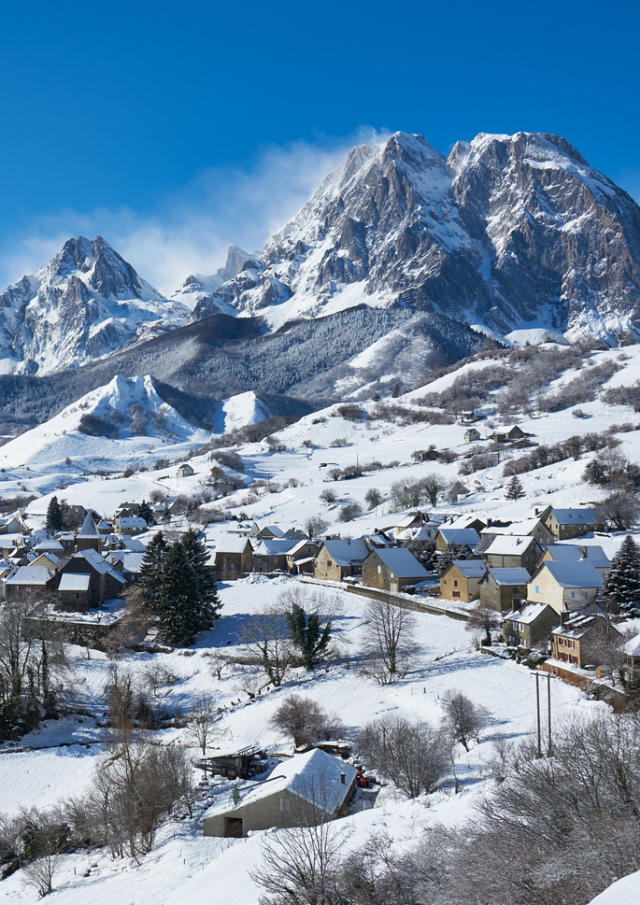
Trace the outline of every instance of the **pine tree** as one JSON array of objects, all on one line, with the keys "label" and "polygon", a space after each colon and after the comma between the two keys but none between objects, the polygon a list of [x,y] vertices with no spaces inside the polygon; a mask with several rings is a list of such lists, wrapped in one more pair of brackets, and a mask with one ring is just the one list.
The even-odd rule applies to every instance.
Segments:
[{"label": "pine tree", "polygon": [[627,534],[619,550],[613,558],[610,572],[605,582],[603,592],[605,597],[616,607],[630,608],[640,603],[640,549],[631,536]]},{"label": "pine tree", "polygon": [[197,577],[188,559],[183,544],[177,540],[169,549],[163,563],[161,580],[156,603],[156,613],[158,621],[158,636],[161,641],[177,645],[186,645],[192,643],[199,629],[200,613]]},{"label": "pine tree", "polygon": [[290,632],[293,645],[300,651],[306,669],[311,670],[326,651],[331,637],[332,625],[330,620],[323,625],[320,615],[316,612],[307,614],[303,607],[298,604],[293,604],[291,610],[286,612],[285,615]]},{"label": "pine tree", "polygon": [[159,530],[153,536],[148,545],[142,561],[139,578],[139,582],[142,593],[144,607],[151,615],[157,615],[159,591],[162,583],[163,564],[167,554],[167,545],[163,533]]},{"label": "pine tree", "polygon": [[198,631],[211,628],[217,617],[221,606],[217,591],[217,582],[214,568],[208,564],[209,553],[204,545],[200,540],[198,530],[191,529],[182,536],[181,542],[196,579],[198,595],[198,611],[197,615]]},{"label": "pine tree", "polygon": [[46,528],[48,532],[53,533],[61,530],[62,526],[62,511],[57,496],[53,496],[48,506],[46,517]]},{"label": "pine tree", "polygon": [[509,483],[507,487],[506,498],[510,500],[517,500],[524,497],[525,493],[522,484],[517,475],[514,475]]},{"label": "pine tree", "polygon": [[141,518],[142,518],[146,521],[147,525],[154,525],[154,520],[153,513],[148,503],[144,499],[139,506],[137,514]]}]

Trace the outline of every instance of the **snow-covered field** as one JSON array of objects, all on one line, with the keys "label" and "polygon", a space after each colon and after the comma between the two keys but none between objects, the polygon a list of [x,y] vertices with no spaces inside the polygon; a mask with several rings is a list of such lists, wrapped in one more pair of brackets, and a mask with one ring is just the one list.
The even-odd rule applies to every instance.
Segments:
[{"label": "snow-covered field", "polygon": [[[165,702],[186,710],[200,692],[211,692],[219,705],[232,708],[224,718],[219,746],[236,749],[255,742],[276,751],[291,751],[290,743],[268,724],[282,698],[293,691],[306,695],[341,718],[351,736],[366,722],[386,713],[399,713],[436,724],[442,718],[441,699],[446,690],[456,688],[487,710],[490,722],[479,743],[467,753],[459,749],[456,767],[463,790],[456,797],[448,780],[429,800],[409,802],[386,787],[381,791],[376,807],[345,818],[340,823],[350,829],[349,845],[362,844],[373,830],[385,829],[398,842],[414,839],[421,826],[438,820],[454,824],[468,819],[477,798],[485,793],[489,781],[487,763],[497,739],[515,740],[535,730],[535,689],[533,675],[526,667],[477,652],[464,624],[439,616],[417,614],[416,640],[421,648],[416,665],[403,682],[382,687],[357,674],[356,665],[366,601],[341,591],[323,590],[324,605],[335,621],[337,646],[352,654],[351,667],[335,664],[311,674],[298,672],[282,687],[249,704],[233,675],[215,679],[210,667],[210,653],[233,651],[245,620],[296,582],[288,579],[250,578],[222,587],[223,612],[214,629],[199,640],[192,657],[179,650],[152,658],[178,677]],[[247,872],[260,858],[260,834],[234,841],[201,837],[201,816],[189,822],[169,821],[162,832],[160,846],[139,865],[113,860],[97,851],[66,856],[56,883],[59,890],[51,900],[70,905],[118,900],[136,905],[188,901],[193,905],[232,901],[238,905],[256,905],[257,892]],[[0,800],[3,813],[13,813],[21,807],[46,807],[86,789],[102,749],[103,730],[95,728],[95,718],[85,716],[82,723],[70,720],[49,723],[22,740],[19,746],[42,749],[11,754],[9,744],[0,749]],[[101,692],[108,679],[110,663],[104,655],[73,648],[74,691],[82,706],[99,718],[104,707]],[[555,681],[552,692],[552,715],[555,723],[577,712],[593,712],[602,705],[589,701],[579,690]],[[19,872],[0,884],[0,903],[35,902],[35,894],[24,886]],[[152,657],[142,653],[118,659],[118,671],[142,676]],[[232,783],[220,780],[206,795],[203,805],[228,802]],[[164,741],[179,736],[186,742],[183,729],[162,733]],[[95,863],[89,878],[83,875]]]}]

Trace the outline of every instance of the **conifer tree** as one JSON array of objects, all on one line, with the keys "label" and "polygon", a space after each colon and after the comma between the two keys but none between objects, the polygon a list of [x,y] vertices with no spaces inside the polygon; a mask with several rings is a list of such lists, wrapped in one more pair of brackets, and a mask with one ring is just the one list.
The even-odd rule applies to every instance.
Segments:
[{"label": "conifer tree", "polygon": [[612,561],[611,569],[604,586],[603,591],[605,598],[616,607],[629,608],[640,604],[640,549],[631,536],[627,535]]},{"label": "conifer tree", "polygon": [[293,645],[300,651],[305,669],[311,670],[326,651],[331,637],[332,625],[330,620],[323,625],[319,613],[315,612],[307,614],[302,606],[294,603],[291,609],[285,613]]},{"label": "conifer tree", "polygon": [[163,533],[159,530],[153,536],[146,549],[140,571],[139,582],[142,593],[144,607],[151,615],[157,615],[159,593],[162,580],[163,565],[167,554],[167,545]]},{"label": "conifer tree", "polygon": [[154,520],[153,513],[148,503],[144,499],[141,503],[138,508],[138,516],[146,521],[148,525],[154,524]]},{"label": "conifer tree", "polygon": [[508,485],[507,488],[506,498],[510,500],[517,500],[524,497],[525,493],[522,484],[517,475],[514,475]]},{"label": "conifer tree", "polygon": [[53,496],[51,499],[47,509],[46,520],[46,528],[48,532],[53,533],[61,530],[62,526],[62,511],[57,496]]},{"label": "conifer tree", "polygon": [[214,568],[208,564],[209,554],[204,544],[200,541],[198,531],[190,528],[182,537],[181,542],[196,579],[198,596],[198,611],[197,615],[198,631],[202,631],[211,627],[218,616],[221,605],[218,597],[216,576]]},{"label": "conifer tree", "polygon": [[187,557],[184,546],[180,541],[176,541],[168,550],[163,562],[161,580],[156,602],[156,611],[158,623],[158,636],[161,641],[172,644],[186,645],[191,643],[200,629],[198,583],[196,575]]}]

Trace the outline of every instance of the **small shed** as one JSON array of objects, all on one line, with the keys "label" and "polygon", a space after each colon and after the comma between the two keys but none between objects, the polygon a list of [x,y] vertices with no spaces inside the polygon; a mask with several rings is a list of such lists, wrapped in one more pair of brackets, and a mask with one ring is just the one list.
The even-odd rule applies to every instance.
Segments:
[{"label": "small shed", "polygon": [[252,831],[270,828],[322,822],[335,818],[343,814],[355,787],[356,771],[352,766],[318,749],[297,755],[276,765],[266,779],[239,787],[239,801],[227,808],[214,807],[204,814],[203,830],[205,836],[241,837]]},{"label": "small shed", "polygon": [[182,478],[192,476],[196,473],[193,468],[189,463],[182,463],[178,468],[176,472],[177,477]]}]

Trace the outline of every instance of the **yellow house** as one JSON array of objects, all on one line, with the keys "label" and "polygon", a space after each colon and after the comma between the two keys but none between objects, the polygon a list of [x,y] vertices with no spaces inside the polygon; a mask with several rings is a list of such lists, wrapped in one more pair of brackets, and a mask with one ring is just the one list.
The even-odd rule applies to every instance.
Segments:
[{"label": "yellow house", "polygon": [[488,569],[482,560],[453,560],[442,575],[440,581],[440,597],[450,600],[460,600],[464,602],[470,602],[480,597],[480,583]]},{"label": "yellow house", "polygon": [[547,603],[559,614],[582,609],[593,602],[603,583],[601,576],[593,566],[585,561],[562,562],[543,562],[527,586],[527,601],[531,603]]}]

